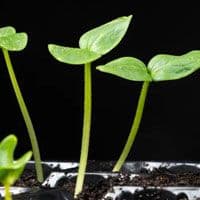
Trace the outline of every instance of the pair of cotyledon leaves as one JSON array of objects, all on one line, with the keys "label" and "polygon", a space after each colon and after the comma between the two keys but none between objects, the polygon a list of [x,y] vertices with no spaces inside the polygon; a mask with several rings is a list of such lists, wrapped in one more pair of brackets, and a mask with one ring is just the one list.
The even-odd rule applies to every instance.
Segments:
[{"label": "pair of cotyledon leaves", "polygon": [[0,28],[0,47],[5,49],[9,51],[19,51],[23,50],[26,46],[27,44],[28,38],[26,33],[16,33],[16,31],[14,27],[8,26],[6,27]]},{"label": "pair of cotyledon leaves", "polygon": [[113,49],[121,40],[125,34],[127,30],[131,20],[132,16],[127,16],[129,17],[121,17],[114,20],[110,22],[93,29],[87,32],[81,36],[79,42],[79,47],[81,48],[75,48],[65,47],[57,45],[51,44],[48,47],[51,54],[58,60],[65,63],[72,64],[76,64],[76,65],[88,63],[98,59],[99,58]]},{"label": "pair of cotyledon leaves", "polygon": [[[124,57],[120,58],[101,66],[97,67],[98,70],[108,73],[116,75],[129,80],[138,81],[155,81],[172,80],[182,78],[192,73],[200,68],[200,51],[195,50],[181,56],[165,55],[157,55],[151,59],[147,66],[143,62],[138,59],[131,57]],[[72,64],[76,65],[88,63],[96,60],[113,49],[123,38],[127,30],[131,20],[132,16],[126,17],[121,17],[103,25],[93,29],[87,32],[80,37],[79,44],[80,48],[75,48],[65,47],[57,45],[51,44],[48,46],[50,52],[56,59],[60,61],[68,64]]]},{"label": "pair of cotyledon leaves", "polygon": [[14,154],[13,156],[17,143],[17,139],[15,135],[9,135],[0,142],[0,182],[5,185],[12,185],[19,177],[23,171],[24,168],[27,162],[31,159],[32,153],[31,151],[30,151],[26,153],[20,158],[18,160],[14,160]]},{"label": "pair of cotyledon leaves", "polygon": [[200,51],[196,50],[197,51],[191,51],[181,56],[164,55],[157,55],[151,59],[147,66],[143,62],[138,59],[131,57],[123,57],[110,62],[104,65],[97,67],[98,70],[118,76],[129,80],[136,81],[160,81],[180,79],[189,75],[200,68]]},{"label": "pair of cotyledon leaves", "polygon": [[[172,80],[182,78],[190,74],[199,69],[200,65],[200,51],[196,50],[188,53],[181,56],[165,55],[157,55],[151,59],[147,66],[143,62],[138,59],[131,57],[124,57],[120,58],[101,66],[97,67],[98,70],[116,75],[129,80],[138,81],[153,81]],[[113,49],[121,41],[125,34],[127,30],[131,20],[132,16],[126,17],[121,17],[114,20],[91,30],[87,32],[80,37],[79,44],[80,48],[63,47],[63,46],[51,44],[48,47],[51,54],[58,60],[65,63],[77,65],[88,63],[96,60]],[[26,33],[17,33],[13,27],[5,27],[0,29],[0,47],[6,49],[10,51],[19,51],[26,47],[27,41],[27,37]]]}]

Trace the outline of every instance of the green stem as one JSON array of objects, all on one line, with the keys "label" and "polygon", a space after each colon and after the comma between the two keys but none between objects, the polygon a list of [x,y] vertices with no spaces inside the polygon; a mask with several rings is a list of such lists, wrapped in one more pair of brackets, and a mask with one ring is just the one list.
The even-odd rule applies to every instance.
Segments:
[{"label": "green stem", "polygon": [[91,63],[87,63],[84,67],[84,83],[85,81],[84,90],[84,110],[83,127],[81,151],[80,161],[79,166],[78,175],[76,183],[75,192],[74,197],[76,198],[77,196],[82,190],[84,179],[86,168],[88,155],[89,147],[90,133],[91,121],[92,101],[92,90]]},{"label": "green stem", "polygon": [[142,87],[139,99],[135,116],[132,126],[130,131],[129,136],[122,152],[119,159],[118,160],[113,169],[113,172],[116,172],[120,170],[126,159],[127,158],[132,146],[139,128],[143,112],[144,108],[144,106],[146,98],[149,85],[149,82],[145,81],[147,82],[144,82]]},{"label": "green stem", "polygon": [[28,110],[25,103],[21,92],[15,75],[11,61],[8,51],[6,49],[2,49],[3,51],[3,53],[7,67],[8,71],[11,81],[19,106],[25,122],[29,135],[33,151],[33,154],[35,161],[36,172],[38,181],[41,182],[44,180],[42,166],[41,161],[39,148],[35,132]]},{"label": "green stem", "polygon": [[10,185],[9,184],[5,184],[5,200],[12,200],[12,196],[10,192]]}]

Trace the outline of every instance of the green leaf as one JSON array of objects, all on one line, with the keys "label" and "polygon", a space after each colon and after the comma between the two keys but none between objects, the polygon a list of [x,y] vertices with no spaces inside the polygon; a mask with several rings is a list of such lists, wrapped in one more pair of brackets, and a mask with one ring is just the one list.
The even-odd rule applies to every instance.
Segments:
[{"label": "green leaf", "polygon": [[102,55],[107,53],[115,47],[117,46],[124,36],[127,30],[131,20],[132,16],[133,15],[126,17],[121,17],[114,20],[91,30],[82,35],[79,41],[79,45],[81,49],[87,49]]},{"label": "green leaf", "polygon": [[30,160],[32,156],[32,152],[28,151],[30,152],[28,152],[22,156],[19,160],[15,161],[11,164],[7,166],[0,166],[0,180],[3,184],[7,184],[12,185],[18,180],[22,173],[25,167],[26,163]]},{"label": "green leaf", "polygon": [[32,152],[30,151],[27,152],[17,160],[13,161],[13,162],[12,166],[13,164],[12,168],[15,169],[16,169],[22,166],[23,165],[24,165],[30,160],[32,156]]},{"label": "green leaf", "polygon": [[144,63],[138,59],[131,57],[122,57],[108,63],[106,65],[98,66],[97,69],[103,72],[109,73],[120,77],[123,78],[134,81],[150,81],[152,80],[150,75],[148,72],[146,67]]},{"label": "green leaf", "polygon": [[179,79],[185,77],[189,75],[200,68],[200,51],[196,50],[197,51],[190,51],[190,52],[180,56],[168,55],[162,54],[164,55],[158,55],[152,58],[148,64],[148,68],[154,81],[159,81],[172,80]]},{"label": "green leaf", "polygon": [[19,51],[23,50],[26,46],[27,45],[28,37],[26,33],[15,33],[17,34],[7,35],[9,36],[0,37],[0,47],[7,49],[9,51]]},{"label": "green leaf", "polygon": [[2,36],[3,37],[15,34],[16,32],[15,28],[10,26],[8,26],[0,28],[0,41]]},{"label": "green leaf", "polygon": [[17,139],[14,135],[10,135],[8,136],[4,139],[2,141],[0,144],[0,166],[3,166],[11,164],[13,160],[13,154],[17,144]]},{"label": "green leaf", "polygon": [[32,152],[30,151],[23,155],[22,157],[15,161],[13,157],[14,151],[17,144],[17,139],[15,135],[8,135],[0,144],[0,182],[5,185],[5,184],[12,185],[20,176],[23,171],[26,164],[31,158],[32,154]]},{"label": "green leaf", "polygon": [[94,52],[92,52],[86,49],[72,48],[60,46],[58,45],[50,44],[49,43],[48,48],[50,52],[58,61],[63,62],[68,64],[72,64],[76,65],[88,63],[93,61],[102,56]]}]

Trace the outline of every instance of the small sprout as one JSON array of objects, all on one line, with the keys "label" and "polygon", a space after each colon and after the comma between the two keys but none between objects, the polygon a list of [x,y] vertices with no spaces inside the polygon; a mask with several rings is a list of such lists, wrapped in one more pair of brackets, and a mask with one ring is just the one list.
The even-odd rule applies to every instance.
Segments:
[{"label": "small sprout", "polygon": [[77,65],[84,64],[84,109],[82,143],[80,161],[78,175],[76,183],[75,192],[75,198],[82,190],[87,162],[89,148],[90,130],[91,124],[92,102],[92,88],[91,67],[91,63],[110,51],[117,46],[117,44],[121,41],[125,34],[127,30],[131,20],[132,16],[126,17],[121,17],[111,21],[111,22],[105,24],[91,30],[87,32],[80,37],[79,44],[80,48],[75,48],[60,46],[61,45],[49,44],[48,47],[49,51],[55,59],[61,62],[69,64]]},{"label": "small sprout", "polygon": [[182,78],[187,76],[191,74],[200,68],[200,51],[196,50],[195,51],[191,51],[181,56],[165,55],[166,54],[156,56],[151,59],[147,66],[141,61],[135,58],[131,57],[125,57],[119,58],[104,65],[96,67],[97,69],[103,72],[112,74],[128,80],[135,81],[144,81],[139,98],[136,112],[127,141],[121,154],[115,166],[114,167],[113,171],[119,171],[124,163],[131,149],[138,131],[143,113],[144,107],[145,102],[150,81],[159,81],[174,80]]},{"label": "small sprout", "polygon": [[27,129],[32,146],[35,163],[37,178],[39,182],[42,182],[44,178],[43,179],[43,174],[40,155],[39,146],[37,140],[37,138],[35,132],[27,107],[24,100],[18,83],[15,75],[10,57],[8,51],[19,51],[23,50],[26,46],[27,45],[28,37],[26,33],[16,33],[16,29],[10,26],[6,27],[0,28],[0,49],[3,49],[2,50],[6,64],[11,81],[17,100],[24,119]]},{"label": "small sprout", "polygon": [[32,155],[32,152],[30,151],[26,153],[17,160],[14,160],[14,154],[13,156],[17,143],[17,139],[15,135],[9,135],[0,142],[0,182],[4,185],[5,189],[5,200],[11,200],[12,198],[10,191],[10,186],[14,184],[19,178],[22,173],[27,162],[31,159]]}]

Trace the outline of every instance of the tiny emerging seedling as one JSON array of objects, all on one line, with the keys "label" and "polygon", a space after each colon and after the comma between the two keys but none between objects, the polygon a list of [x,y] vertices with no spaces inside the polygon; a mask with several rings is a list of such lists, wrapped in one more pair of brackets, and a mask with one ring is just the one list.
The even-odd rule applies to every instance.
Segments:
[{"label": "tiny emerging seedling", "polygon": [[146,98],[149,85],[150,82],[155,81],[154,82],[180,79],[189,75],[200,68],[200,51],[196,50],[197,51],[191,51],[181,56],[176,56],[163,54],[161,55],[157,55],[151,59],[147,66],[143,62],[138,59],[131,57],[123,57],[110,62],[104,65],[96,67],[98,70],[115,75],[128,80],[135,81],[144,81],[139,98],[136,112],[131,128],[129,135],[123,150],[118,160],[113,169],[114,172],[119,171],[124,163],[130,151],[133,144],[140,125],[141,120],[143,113],[144,106]]},{"label": "tiny emerging seedling", "polygon": [[20,51],[24,49],[26,47],[27,43],[28,37],[26,33],[16,33],[16,29],[10,26],[6,27],[0,28],[0,49],[3,49],[2,50],[6,64],[11,81],[17,100],[22,114],[24,119],[29,136],[32,146],[33,154],[35,161],[36,172],[38,181],[41,182],[43,181],[43,174],[41,161],[39,148],[36,135],[33,126],[28,110],[25,103],[18,83],[16,78],[8,51]]},{"label": "tiny emerging seedling", "polygon": [[17,160],[14,160],[13,156],[17,143],[17,139],[15,135],[9,135],[0,142],[0,182],[4,185],[5,189],[5,200],[12,200],[12,196],[10,192],[10,186],[13,185],[20,176],[22,173],[27,162],[31,159],[32,153],[31,151],[30,151],[26,153]]},{"label": "tiny emerging seedling", "polygon": [[50,52],[58,61],[63,62],[68,64],[79,65],[84,64],[84,106],[83,129],[81,150],[80,162],[76,184],[75,191],[75,198],[82,190],[87,162],[89,146],[90,130],[91,122],[92,100],[92,88],[91,63],[110,51],[117,46],[124,36],[127,30],[131,20],[132,16],[126,17],[121,17],[114,20],[110,22],[93,29],[87,32],[80,37],[79,44],[79,48],[64,47],[59,45],[49,44],[48,47]]}]

